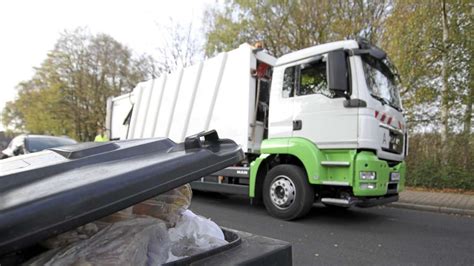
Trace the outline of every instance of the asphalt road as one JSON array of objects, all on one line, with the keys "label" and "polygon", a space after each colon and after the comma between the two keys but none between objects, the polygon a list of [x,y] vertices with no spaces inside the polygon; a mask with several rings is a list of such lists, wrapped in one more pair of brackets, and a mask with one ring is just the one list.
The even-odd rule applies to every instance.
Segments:
[{"label": "asphalt road", "polygon": [[210,218],[221,226],[227,227],[286,241],[292,243],[293,259],[293,265],[474,265],[474,218],[386,207],[379,207],[367,209],[354,208],[349,210],[341,211],[329,209],[319,205],[315,205],[307,217],[293,222],[282,221],[269,216],[263,206],[250,206],[248,199],[231,196],[227,197],[206,193],[195,193],[192,200],[191,211]]}]

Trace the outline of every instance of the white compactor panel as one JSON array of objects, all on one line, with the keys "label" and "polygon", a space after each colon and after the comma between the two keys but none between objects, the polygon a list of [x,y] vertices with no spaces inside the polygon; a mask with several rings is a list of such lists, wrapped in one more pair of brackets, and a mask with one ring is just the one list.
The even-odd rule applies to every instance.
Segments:
[{"label": "white compactor panel", "polygon": [[[112,138],[127,139],[157,137],[167,137],[176,142],[182,142],[186,136],[192,135],[207,130],[216,129],[220,137],[232,139],[241,145],[244,151],[254,151],[259,149],[262,136],[251,136],[257,131],[259,135],[262,130],[252,131],[255,116],[256,80],[250,72],[256,69],[258,59],[269,65],[274,65],[276,59],[263,52],[253,53],[254,48],[247,44],[242,44],[238,49],[222,53],[201,63],[182,69],[170,74],[164,74],[156,79],[140,83],[128,96],[124,95],[112,99],[108,112],[109,126]],[[128,124],[123,125],[128,112],[121,110],[128,104],[133,110]],[[120,114],[115,113],[120,110]]]},{"label": "white compactor panel", "polygon": [[133,93],[129,93],[113,98],[109,98],[107,102],[107,109],[106,126],[109,130],[111,139],[126,139],[127,137],[128,126],[127,125],[127,118],[133,106]]}]

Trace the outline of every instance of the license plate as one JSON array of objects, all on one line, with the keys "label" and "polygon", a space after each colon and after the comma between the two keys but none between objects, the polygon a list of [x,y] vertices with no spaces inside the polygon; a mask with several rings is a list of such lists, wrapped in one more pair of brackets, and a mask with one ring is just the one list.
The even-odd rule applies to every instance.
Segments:
[{"label": "license plate", "polygon": [[390,181],[399,181],[400,179],[400,173],[396,172],[392,173],[390,175]]}]

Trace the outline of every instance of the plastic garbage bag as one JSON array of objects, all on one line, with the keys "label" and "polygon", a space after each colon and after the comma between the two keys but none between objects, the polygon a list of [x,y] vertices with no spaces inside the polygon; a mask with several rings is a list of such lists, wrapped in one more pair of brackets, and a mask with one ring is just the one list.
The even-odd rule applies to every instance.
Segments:
[{"label": "plastic garbage bag", "polygon": [[137,204],[133,206],[108,216],[101,219],[102,222],[113,223],[134,218],[138,215],[142,215],[154,217],[159,219],[165,221],[167,226],[170,227],[174,226],[179,218],[182,212],[186,210],[190,205],[192,197],[192,190],[190,185],[188,184],[182,186],[161,194],[155,197]]},{"label": "plastic garbage bag", "polygon": [[75,229],[56,236],[48,239],[42,242],[41,241],[41,245],[49,249],[54,249],[64,247],[77,242],[81,240],[88,239],[99,231],[99,225],[95,223],[89,223],[79,227]]},{"label": "plastic garbage bag", "polygon": [[190,185],[185,185],[104,218],[98,221],[80,227],[45,241],[43,245],[51,249],[26,263],[32,265],[158,265],[200,253],[227,244],[223,233],[219,226],[209,219],[199,216],[188,210],[192,196],[192,191]]},{"label": "plastic garbage bag", "polygon": [[192,190],[190,185],[187,184],[182,186],[161,194],[153,198],[140,203],[133,206],[132,209],[133,214],[140,215],[145,215],[154,217],[165,221],[168,227],[171,227],[175,225],[181,215],[183,211],[187,210],[190,205],[192,197]]},{"label": "plastic garbage bag", "polygon": [[100,219],[101,222],[110,223],[115,223],[121,221],[128,220],[133,218],[136,217],[133,213],[132,211],[132,207],[130,207],[117,212],[110,215]]},{"label": "plastic garbage bag", "polygon": [[154,218],[136,218],[122,221],[121,221],[106,227],[90,238],[59,249],[55,249],[42,254],[26,263],[29,265],[160,265],[167,261],[171,244],[167,230],[164,222]]},{"label": "plastic garbage bag", "polygon": [[172,243],[168,262],[180,258],[190,256],[227,244],[223,233],[219,226],[210,220],[195,214],[189,210],[185,210],[182,214],[175,227],[168,230],[170,239]]}]

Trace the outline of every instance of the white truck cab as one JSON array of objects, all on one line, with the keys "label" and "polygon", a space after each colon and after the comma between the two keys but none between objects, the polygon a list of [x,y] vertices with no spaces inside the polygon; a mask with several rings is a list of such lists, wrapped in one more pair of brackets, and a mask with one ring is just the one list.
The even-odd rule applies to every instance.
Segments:
[{"label": "white truck cab", "polygon": [[[376,151],[379,158],[394,161],[402,161],[404,157],[403,135],[406,133],[400,98],[397,78],[388,65],[384,65],[387,59],[378,59],[373,57],[368,53],[362,53],[359,43],[353,40],[325,44],[305,49],[285,55],[278,59],[273,69],[272,88],[270,100],[269,126],[269,138],[284,137],[302,137],[311,140],[321,149],[368,149]],[[348,70],[346,75],[348,90],[346,94],[338,94],[328,86],[328,54],[334,51],[340,51],[349,55],[346,59]],[[400,136],[400,139],[393,139],[392,135]],[[345,79],[339,75],[335,78]]]}]

